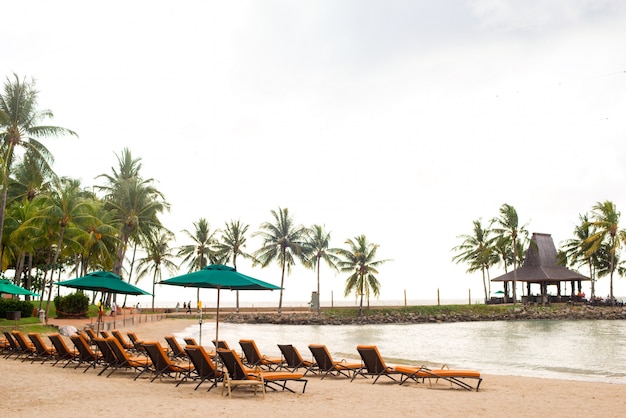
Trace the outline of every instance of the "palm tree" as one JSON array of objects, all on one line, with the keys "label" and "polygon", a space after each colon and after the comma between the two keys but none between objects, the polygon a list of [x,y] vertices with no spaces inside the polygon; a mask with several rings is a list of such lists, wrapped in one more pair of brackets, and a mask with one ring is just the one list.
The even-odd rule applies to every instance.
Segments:
[{"label": "palm tree", "polygon": [[75,268],[76,277],[82,276],[86,275],[89,271],[100,270],[112,270],[115,256],[115,250],[119,244],[119,230],[115,222],[115,212],[105,209],[105,204],[102,200],[93,199],[85,209],[92,215],[88,218],[79,220],[79,224],[85,233],[81,241],[83,251],[79,256]]},{"label": "palm tree", "polygon": [[32,263],[38,249],[37,243],[32,238],[33,236],[37,237],[41,232],[37,227],[27,228],[23,228],[23,224],[32,225],[31,219],[35,218],[41,210],[41,201],[25,199],[21,201],[14,200],[7,208],[5,222],[5,231],[9,245],[5,246],[3,252],[5,259],[8,259],[10,253],[12,256],[12,261],[15,265],[15,278],[18,284],[22,284],[18,281],[26,272],[26,278],[24,288],[31,289],[31,269]]},{"label": "palm tree", "polygon": [[345,296],[353,292],[360,298],[358,317],[362,316],[363,301],[364,295],[372,293],[377,297],[380,293],[380,284],[375,275],[379,273],[377,267],[391,260],[375,260],[377,250],[380,246],[369,242],[363,234],[352,239],[348,239],[345,243],[349,246],[349,249],[336,249],[337,255],[342,258],[337,265],[342,272],[352,273],[346,281]]},{"label": "palm tree", "polygon": [[527,232],[524,226],[520,226],[517,212],[513,206],[505,203],[500,207],[500,217],[493,219],[493,222],[500,227],[498,228],[494,228],[494,232],[503,236],[508,236],[511,242],[514,256],[513,257],[514,279],[512,284],[513,296],[513,303],[517,304],[516,285],[516,272],[518,264],[522,256],[518,243],[520,236],[527,237]]},{"label": "palm tree", "polygon": [[189,272],[202,269],[204,267],[217,261],[214,246],[217,242],[215,236],[218,230],[212,230],[210,225],[205,218],[200,218],[198,221],[193,223],[194,227],[194,231],[182,230],[183,234],[192,241],[192,244],[183,245],[179,249],[178,256],[183,258],[181,264],[188,264]]},{"label": "palm tree", "polygon": [[171,251],[169,244],[174,238],[174,234],[167,230],[163,230],[150,237],[143,245],[146,252],[146,257],[137,260],[137,281],[151,273],[152,275],[152,310],[154,310],[155,292],[155,286],[157,282],[161,281],[162,277],[162,268],[171,273],[175,273],[177,266],[172,259],[174,255]]},{"label": "palm tree", "polygon": [[588,242],[589,237],[593,234],[593,227],[590,223],[588,214],[579,214],[579,224],[574,227],[574,238],[566,240],[563,245],[563,252],[570,267],[578,268],[576,267],[587,265],[589,269],[589,276],[591,279],[591,299],[595,299],[595,282],[596,280],[594,259],[597,254],[589,254],[588,252],[590,245]]},{"label": "palm tree", "polygon": [[[245,258],[253,260],[253,256],[243,251],[247,240],[245,235],[249,227],[247,224],[242,224],[240,220],[236,221],[232,220],[226,223],[226,227],[222,232],[221,239],[215,243],[216,255],[219,261],[232,259],[233,266],[237,271],[237,256],[241,256]],[[236,312],[239,313],[239,290],[236,290]]]},{"label": "palm tree", "polygon": [[14,167],[12,178],[10,179],[7,202],[14,199],[22,200],[23,199],[33,200],[37,195],[50,189],[51,183],[56,177],[55,173],[51,171],[50,167],[26,154],[23,159]]},{"label": "palm tree", "polygon": [[[58,225],[58,237],[51,265],[53,271],[57,266],[59,257],[64,248],[69,247],[76,253],[80,253],[82,249],[80,238],[86,233],[79,227],[79,222],[90,219],[91,215],[86,208],[90,202],[86,199],[88,193],[81,188],[79,180],[66,178],[53,181],[53,188],[51,194],[43,194],[38,197],[44,201],[40,215],[32,219],[33,222],[49,225]],[[47,318],[52,293],[53,279],[51,274],[46,311]]]},{"label": "palm tree", "polygon": [[489,299],[489,292],[487,284],[487,280],[489,268],[497,262],[498,256],[493,247],[490,246],[490,239],[489,237],[492,232],[488,227],[486,229],[482,224],[482,219],[473,220],[473,235],[462,235],[458,237],[463,240],[461,244],[453,248],[458,254],[453,257],[453,261],[457,263],[468,263],[467,273],[472,273],[480,270],[482,274],[485,300]]},{"label": "palm tree", "polygon": [[333,269],[337,270],[337,263],[341,260],[335,255],[336,249],[329,248],[330,238],[331,237],[330,232],[326,232],[322,226],[316,224],[309,228],[307,232],[306,248],[311,255],[305,265],[317,272],[317,295],[318,299],[317,308],[317,315],[321,313],[321,305],[319,301],[320,295],[320,265],[322,260]]},{"label": "palm tree", "polygon": [[26,158],[34,162],[33,166],[38,166],[47,172],[52,171],[50,167],[53,158],[49,150],[37,139],[63,135],[69,135],[78,136],[75,132],[65,128],[39,124],[54,117],[51,110],[41,110],[37,109],[38,93],[35,87],[35,81],[20,80],[18,76],[14,73],[14,81],[8,78],[4,85],[4,93],[0,95],[0,137],[2,141],[0,145],[0,162],[2,170],[1,176],[2,188],[0,203],[0,243],[2,239],[5,212],[7,201],[7,193],[10,175],[16,160],[16,150],[22,149]]},{"label": "palm tree", "polygon": [[261,230],[252,235],[262,237],[262,247],[254,252],[255,264],[259,264],[263,267],[268,266],[272,261],[276,261],[281,268],[281,279],[278,312],[280,314],[282,310],[283,290],[284,286],[285,272],[289,275],[291,271],[291,267],[295,264],[295,257],[299,258],[301,262],[306,263],[307,257],[305,241],[306,239],[306,228],[301,225],[295,225],[289,214],[288,208],[280,208],[276,211],[272,210],[271,213],[275,223],[265,222],[260,225]]},{"label": "palm tree", "polygon": [[610,255],[609,276],[610,274],[610,295],[611,303],[614,303],[613,286],[613,275],[616,265],[616,252],[620,249],[622,244],[626,239],[626,230],[619,228],[620,213],[613,202],[607,201],[602,202],[598,202],[593,206],[591,214],[592,220],[588,223],[595,228],[594,232],[590,237],[586,239],[585,243],[589,245],[587,252],[590,255],[601,249],[603,244],[607,242]]},{"label": "palm tree", "polygon": [[169,205],[165,200],[163,194],[154,187],[152,179],[143,179],[139,174],[141,166],[140,158],[134,159],[128,149],[124,149],[122,157],[118,156],[119,172],[112,167],[112,175],[103,174],[99,176],[105,178],[107,185],[97,187],[105,192],[104,200],[106,210],[114,211],[116,216],[115,220],[119,228],[119,241],[112,272],[121,276],[123,264],[128,246],[131,240],[136,242],[151,235],[154,231],[162,228],[158,215],[169,209]]},{"label": "palm tree", "polygon": [[[491,238],[489,242],[489,245],[492,249],[498,260],[494,264],[494,265],[502,263],[504,270],[504,274],[508,273],[508,267],[513,264],[514,253],[511,240],[509,236],[498,235]],[[509,287],[508,282],[504,282],[504,290],[505,302],[508,303],[509,293]]]}]

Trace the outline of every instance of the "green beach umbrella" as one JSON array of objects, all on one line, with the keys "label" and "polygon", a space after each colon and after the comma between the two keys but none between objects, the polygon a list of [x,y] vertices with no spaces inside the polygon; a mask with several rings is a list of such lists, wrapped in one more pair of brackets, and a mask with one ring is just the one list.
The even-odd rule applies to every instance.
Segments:
[{"label": "green beach umbrella", "polygon": [[97,271],[88,274],[82,277],[66,281],[55,283],[58,285],[83,290],[99,291],[109,293],[136,295],[151,295],[151,294],[125,281],[119,276],[113,273],[104,271]]},{"label": "green beach umbrella", "polygon": [[[161,281],[160,284],[197,288],[210,288],[217,289],[216,332],[216,341],[218,341],[219,314],[220,294],[220,289],[239,290],[279,290],[280,287],[251,277],[238,272],[232,267],[219,264],[213,264],[203,268],[203,269]],[[200,316],[200,334],[199,339],[201,345],[201,336],[202,316]]]},{"label": "green beach umbrella", "polygon": [[[109,293],[133,295],[151,295],[151,294],[125,281],[119,276],[113,273],[105,271],[96,271],[87,274],[85,276],[70,280],[56,283],[59,286],[63,286],[81,290],[98,291],[105,293]],[[101,319],[99,315],[98,320],[98,331],[99,333]]]},{"label": "green beach umbrella", "polygon": [[8,279],[0,279],[0,294],[24,295],[38,296],[40,295],[29,290],[11,283]]}]

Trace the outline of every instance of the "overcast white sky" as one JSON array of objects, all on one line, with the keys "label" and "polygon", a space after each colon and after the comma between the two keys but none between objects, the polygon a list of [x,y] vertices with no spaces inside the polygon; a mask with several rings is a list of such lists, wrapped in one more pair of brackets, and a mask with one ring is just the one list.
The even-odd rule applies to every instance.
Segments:
[{"label": "overcast white sky", "polygon": [[[54,124],[75,130],[81,137],[45,141],[55,156],[57,174],[80,178],[85,185],[99,184],[95,177],[117,165],[116,156],[126,147],[143,160],[144,176],[154,178],[173,208],[163,221],[182,240],[181,231],[203,216],[217,229],[230,219],[242,219],[255,232],[277,207],[288,207],[298,224],[325,224],[332,233],[334,247],[362,233],[379,246],[379,258],[394,260],[380,268],[381,300],[402,300],[405,288],[409,299],[435,299],[439,287],[443,299],[482,297],[481,275],[465,275],[466,266],[452,264],[452,248],[460,243],[458,235],[471,233],[473,219],[496,217],[503,202],[513,205],[530,232],[551,233],[556,244],[571,237],[579,214],[589,211],[597,201],[612,200],[620,211],[626,210],[625,188],[626,126],[626,3],[619,0],[503,1],[329,1],[163,1],[141,2],[26,1],[5,3],[0,35],[4,58],[0,62],[0,76],[16,74],[37,79],[41,107],[55,111]],[[285,301],[308,301],[315,286],[315,273],[297,267],[286,280]],[[342,299],[345,276],[337,275],[323,269],[322,302]],[[281,272],[275,265],[262,270],[241,265],[241,272],[278,284]],[[278,294],[242,294],[242,303],[261,298],[277,302]],[[157,289],[157,300],[172,300],[174,288]],[[626,280],[616,279],[615,295],[626,295]],[[599,282],[599,294],[608,293],[608,278]],[[258,248],[258,240],[249,238],[249,252]],[[194,293],[185,289],[180,301]],[[149,280],[139,286],[150,290]]]}]

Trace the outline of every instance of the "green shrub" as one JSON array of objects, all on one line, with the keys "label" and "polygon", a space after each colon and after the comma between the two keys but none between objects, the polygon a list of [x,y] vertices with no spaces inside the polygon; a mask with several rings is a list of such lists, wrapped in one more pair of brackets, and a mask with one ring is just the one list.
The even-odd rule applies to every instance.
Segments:
[{"label": "green shrub", "polygon": [[33,313],[34,307],[32,303],[28,301],[24,301],[17,299],[0,298],[0,318],[6,318],[7,311],[21,311],[21,318],[31,317]]},{"label": "green shrub", "polygon": [[64,318],[87,317],[87,313],[89,304],[89,299],[86,295],[76,292],[78,293],[73,293],[66,296],[58,296],[54,298],[54,303],[56,307],[56,312],[57,318]]}]

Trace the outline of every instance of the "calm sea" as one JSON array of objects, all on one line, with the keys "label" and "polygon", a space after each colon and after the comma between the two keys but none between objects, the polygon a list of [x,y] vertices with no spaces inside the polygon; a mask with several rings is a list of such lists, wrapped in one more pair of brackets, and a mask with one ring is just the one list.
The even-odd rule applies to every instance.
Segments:
[{"label": "calm sea", "polygon": [[[358,359],[357,344],[376,344],[388,363],[435,366],[447,364],[452,368],[466,368],[477,369],[486,374],[511,375],[620,383],[626,383],[626,321],[544,321],[513,321],[428,324],[311,326],[219,323],[219,338],[227,341],[232,348],[239,350],[238,340],[244,338],[254,338],[260,351],[269,356],[281,356],[277,344],[294,344],[305,358],[311,358],[308,345],[312,343],[326,344],[335,359]],[[205,322],[202,326],[202,345],[208,345],[215,337],[215,322]],[[177,338],[192,336],[199,340],[199,326],[195,325],[176,333]]]}]

